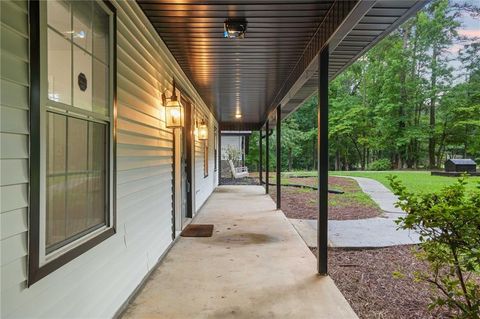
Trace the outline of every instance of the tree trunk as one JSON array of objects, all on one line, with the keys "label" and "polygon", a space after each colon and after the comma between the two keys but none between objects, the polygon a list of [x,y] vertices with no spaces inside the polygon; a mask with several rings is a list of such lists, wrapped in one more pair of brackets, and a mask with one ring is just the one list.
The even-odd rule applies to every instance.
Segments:
[{"label": "tree trunk", "polygon": [[292,171],[292,148],[289,148],[288,151],[288,171]]},{"label": "tree trunk", "polygon": [[[403,41],[402,46],[404,62],[401,69],[400,76],[400,82],[401,86],[400,91],[400,100],[398,112],[399,119],[398,126],[398,137],[404,135],[406,126],[405,119],[405,106],[407,105],[408,101],[407,86],[406,82],[407,76],[407,64],[405,60],[407,53],[408,43],[410,31],[408,25],[403,31]],[[397,160],[397,168],[399,169],[403,168],[403,157],[406,153],[406,145],[400,145],[398,149]]]},{"label": "tree trunk", "polygon": [[362,153],[361,164],[361,168],[363,172],[366,168],[366,149],[367,148],[363,147]]},{"label": "tree trunk", "polygon": [[370,150],[368,147],[366,151],[367,152],[366,157],[366,167],[368,167],[370,163]]},{"label": "tree trunk", "polygon": [[430,130],[430,134],[428,146],[429,162],[429,168],[436,168],[437,166],[435,155],[436,142],[435,135],[436,113],[436,104],[437,92],[436,94],[437,86],[437,58],[439,53],[437,46],[434,46],[432,54],[431,63],[431,82],[430,105],[429,120]]},{"label": "tree trunk", "polygon": [[340,160],[340,152],[337,146],[335,154],[335,170],[338,171],[339,171],[341,166],[339,165],[341,165]]}]

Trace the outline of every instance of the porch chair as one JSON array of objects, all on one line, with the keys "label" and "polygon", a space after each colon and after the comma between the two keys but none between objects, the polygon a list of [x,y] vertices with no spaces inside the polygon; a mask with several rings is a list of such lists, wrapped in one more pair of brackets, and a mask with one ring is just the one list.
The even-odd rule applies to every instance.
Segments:
[{"label": "porch chair", "polygon": [[239,167],[235,168],[235,167],[232,160],[229,160],[229,163],[232,174],[235,179],[244,178],[249,176],[248,168],[246,167]]}]

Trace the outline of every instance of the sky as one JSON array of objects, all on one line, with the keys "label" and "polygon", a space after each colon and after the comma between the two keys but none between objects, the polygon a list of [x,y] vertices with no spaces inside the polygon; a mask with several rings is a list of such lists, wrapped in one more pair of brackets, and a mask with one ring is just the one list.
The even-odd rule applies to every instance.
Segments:
[{"label": "sky", "polygon": [[[459,19],[462,25],[458,30],[459,35],[464,36],[468,38],[472,41],[480,39],[480,17],[473,17],[466,13]],[[454,43],[449,50],[452,60],[449,64],[455,69],[454,74],[457,75],[461,74],[463,70],[462,65],[458,59],[458,54],[459,50],[463,48],[463,44],[458,43]],[[469,3],[473,4],[480,5],[480,0],[454,0],[450,2],[453,4],[458,3]],[[460,78],[461,79],[456,80],[460,82],[464,80]]]}]

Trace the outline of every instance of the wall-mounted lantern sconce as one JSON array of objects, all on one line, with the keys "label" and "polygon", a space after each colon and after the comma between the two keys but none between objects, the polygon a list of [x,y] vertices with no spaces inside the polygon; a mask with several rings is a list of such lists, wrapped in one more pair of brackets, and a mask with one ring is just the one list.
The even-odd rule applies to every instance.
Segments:
[{"label": "wall-mounted lantern sconce", "polygon": [[173,80],[173,92],[171,97],[168,102],[164,94],[162,94],[163,105],[165,106],[165,120],[167,128],[178,128],[183,127],[184,121],[183,107],[178,99],[176,95],[175,80]]},{"label": "wall-mounted lantern sconce", "polygon": [[198,139],[201,140],[208,140],[208,128],[204,120],[202,120],[202,121],[198,127]]}]

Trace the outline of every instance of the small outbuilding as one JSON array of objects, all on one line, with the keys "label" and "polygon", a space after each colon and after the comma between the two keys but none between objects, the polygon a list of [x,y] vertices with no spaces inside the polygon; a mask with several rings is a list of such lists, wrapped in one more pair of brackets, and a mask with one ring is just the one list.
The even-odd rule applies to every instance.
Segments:
[{"label": "small outbuilding", "polygon": [[476,172],[476,162],[471,159],[448,159],[445,163],[445,171],[448,172]]}]

